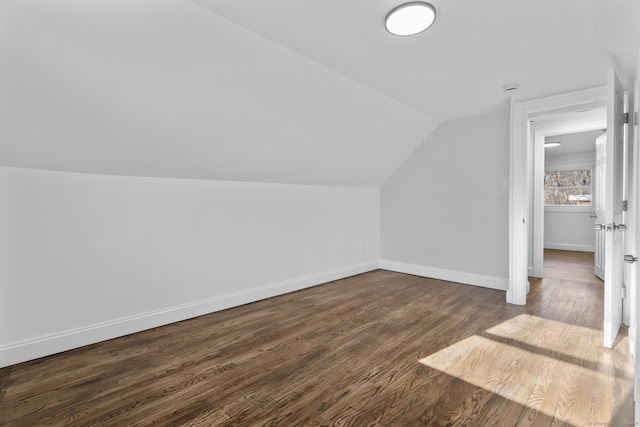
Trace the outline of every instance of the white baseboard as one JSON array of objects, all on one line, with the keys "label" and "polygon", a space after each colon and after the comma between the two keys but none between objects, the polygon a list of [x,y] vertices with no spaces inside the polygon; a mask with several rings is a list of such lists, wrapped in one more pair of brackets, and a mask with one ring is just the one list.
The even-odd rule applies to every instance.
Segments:
[{"label": "white baseboard", "polygon": [[380,260],[380,268],[382,269],[425,277],[477,286],[505,291],[508,291],[508,279],[450,270],[425,266],[384,260]]},{"label": "white baseboard", "polygon": [[569,251],[591,252],[595,252],[595,245],[580,245],[576,244],[554,243],[553,242],[549,243],[545,242],[543,246],[546,249],[566,250]]},{"label": "white baseboard", "polygon": [[377,261],[372,261],[326,272],[306,276],[254,288],[239,292],[219,296],[191,303],[118,319],[113,321],[90,325],[0,347],[0,367],[7,366],[114,338],[187,319],[298,290],[337,280],[378,269],[379,265]]}]

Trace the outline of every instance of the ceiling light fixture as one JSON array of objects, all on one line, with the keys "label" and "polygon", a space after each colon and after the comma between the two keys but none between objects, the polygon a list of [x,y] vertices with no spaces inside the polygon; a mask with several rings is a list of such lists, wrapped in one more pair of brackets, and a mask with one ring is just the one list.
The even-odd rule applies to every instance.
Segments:
[{"label": "ceiling light fixture", "polygon": [[429,3],[423,2],[410,2],[401,5],[391,10],[387,15],[385,22],[386,30],[393,35],[402,36],[408,36],[417,34],[426,30],[435,23],[436,13],[435,7]]},{"label": "ceiling light fixture", "polygon": [[546,148],[560,146],[561,144],[561,142],[548,142],[544,144],[545,149]]}]

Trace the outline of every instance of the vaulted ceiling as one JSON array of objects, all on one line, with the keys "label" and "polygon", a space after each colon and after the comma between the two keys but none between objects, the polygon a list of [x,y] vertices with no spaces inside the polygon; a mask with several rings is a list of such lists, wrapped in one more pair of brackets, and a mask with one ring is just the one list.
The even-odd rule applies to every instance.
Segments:
[{"label": "vaulted ceiling", "polygon": [[494,0],[432,1],[439,13],[434,27],[416,37],[393,37],[384,30],[383,16],[400,2],[388,0],[233,0],[5,0],[0,3],[0,165],[94,173],[329,185],[380,186],[441,121],[508,108],[509,95],[500,88],[507,83],[520,83],[518,97],[533,97],[604,84],[607,68],[615,66],[625,81],[631,81],[640,39],[640,3],[636,0]]}]

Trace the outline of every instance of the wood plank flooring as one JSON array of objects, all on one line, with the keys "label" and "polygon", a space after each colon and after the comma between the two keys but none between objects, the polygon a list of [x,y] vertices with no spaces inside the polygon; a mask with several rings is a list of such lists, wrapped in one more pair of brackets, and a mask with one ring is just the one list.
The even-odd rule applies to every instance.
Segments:
[{"label": "wood plank flooring", "polygon": [[147,426],[152,425],[183,426],[520,426],[633,424],[633,367],[624,330],[613,349],[602,348],[603,285],[592,273],[591,254],[551,251],[545,254],[545,280],[533,279],[527,307],[506,305],[504,292],[423,278],[380,270],[327,284],[1,369],[0,374],[0,426]]}]

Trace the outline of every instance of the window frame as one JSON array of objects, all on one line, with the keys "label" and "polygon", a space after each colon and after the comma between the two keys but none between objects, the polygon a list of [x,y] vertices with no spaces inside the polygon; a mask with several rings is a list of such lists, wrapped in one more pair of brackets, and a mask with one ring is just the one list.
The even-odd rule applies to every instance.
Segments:
[{"label": "window frame", "polygon": [[[568,213],[573,212],[593,212],[595,208],[594,202],[595,198],[594,176],[595,164],[570,164],[572,165],[560,166],[551,166],[545,167],[544,174],[548,172],[555,171],[586,170],[590,170],[591,182],[591,204],[587,206],[583,205],[546,205],[544,201],[544,194],[546,189],[543,182],[542,192],[544,212]],[[578,187],[563,187],[566,188],[580,188]],[[562,186],[557,188],[563,188]]]}]

